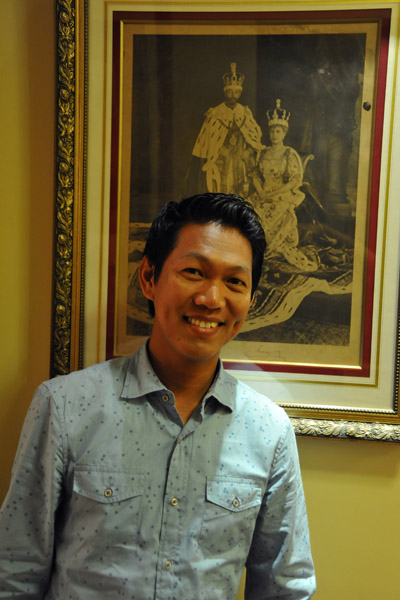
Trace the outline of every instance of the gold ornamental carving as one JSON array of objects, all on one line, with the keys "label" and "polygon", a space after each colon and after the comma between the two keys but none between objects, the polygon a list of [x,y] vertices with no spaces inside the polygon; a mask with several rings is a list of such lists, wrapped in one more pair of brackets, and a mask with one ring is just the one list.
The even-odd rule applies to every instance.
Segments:
[{"label": "gold ornamental carving", "polygon": [[328,420],[291,417],[292,424],[297,435],[306,436],[355,439],[359,439],[375,441],[383,441],[400,442],[400,426],[385,423],[345,421],[337,420]]},{"label": "gold ornamental carving", "polygon": [[52,360],[53,376],[68,373],[70,369],[71,333],[73,258],[74,178],[75,108],[75,50],[76,46],[75,33],[75,2],[71,0],[59,0],[56,7],[57,21],[57,59],[58,63],[57,76],[57,103],[56,110],[57,118],[56,179],[54,287],[53,308],[53,335]]}]

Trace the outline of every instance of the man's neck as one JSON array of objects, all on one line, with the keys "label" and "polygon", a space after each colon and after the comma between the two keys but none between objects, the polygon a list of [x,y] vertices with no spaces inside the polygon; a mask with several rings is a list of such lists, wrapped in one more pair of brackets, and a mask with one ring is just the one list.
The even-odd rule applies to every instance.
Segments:
[{"label": "man's neck", "polygon": [[178,365],[171,361],[167,362],[158,360],[157,356],[151,351],[151,343],[148,348],[149,358],[155,372],[157,376],[167,389],[173,392],[175,397],[176,408],[181,417],[182,421],[185,423],[203,398],[213,381],[218,363],[218,357],[209,361],[180,361]]}]

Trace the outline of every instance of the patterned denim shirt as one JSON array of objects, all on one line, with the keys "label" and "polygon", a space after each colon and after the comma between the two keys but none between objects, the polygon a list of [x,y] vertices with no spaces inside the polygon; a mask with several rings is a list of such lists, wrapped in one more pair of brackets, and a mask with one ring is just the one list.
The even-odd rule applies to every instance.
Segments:
[{"label": "patterned denim shirt", "polygon": [[24,424],[9,491],[0,514],[0,598],[97,600],[122,598],[134,600],[234,600],[243,568],[247,566],[246,599],[257,600],[280,598],[302,600],[312,597],[315,587],[306,513],[295,439],[289,419],[280,407],[227,374],[221,366],[208,393],[184,426],[175,407],[173,394],[163,386],[153,371],[144,346],[130,358],[115,359],[44,383],[38,388]]}]

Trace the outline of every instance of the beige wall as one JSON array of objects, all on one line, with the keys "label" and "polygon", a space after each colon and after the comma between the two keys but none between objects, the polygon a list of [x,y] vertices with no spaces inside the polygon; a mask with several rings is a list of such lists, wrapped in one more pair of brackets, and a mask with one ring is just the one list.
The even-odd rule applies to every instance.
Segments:
[{"label": "beige wall", "polygon": [[[1,295],[1,338],[0,425],[1,454],[0,469],[0,501],[5,494],[22,421],[33,390],[40,381],[48,377],[51,309],[51,269],[52,255],[54,131],[54,3],[50,0],[7,0],[0,3],[0,21],[3,25],[0,46],[1,83],[0,91],[1,139],[0,151]],[[313,548],[319,588],[315,598],[319,600],[398,600],[400,596],[398,576],[400,525],[398,516],[400,492],[400,445],[350,441],[300,438],[298,442],[309,512]]]}]

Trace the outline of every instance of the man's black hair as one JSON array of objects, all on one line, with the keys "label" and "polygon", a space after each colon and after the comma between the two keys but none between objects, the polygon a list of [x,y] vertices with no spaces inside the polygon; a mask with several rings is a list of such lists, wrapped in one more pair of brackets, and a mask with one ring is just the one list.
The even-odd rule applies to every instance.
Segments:
[{"label": "man's black hair", "polygon": [[[178,236],[183,227],[190,224],[203,224],[214,223],[237,230],[250,242],[252,249],[252,296],[256,289],[260,278],[266,244],[264,232],[257,214],[251,204],[236,194],[206,193],[185,198],[179,202],[170,201],[166,204],[152,223],[144,251],[149,263],[154,269],[154,282],[158,281],[164,262],[177,244]],[[149,314],[154,317],[154,307],[153,302],[149,300]]]}]

